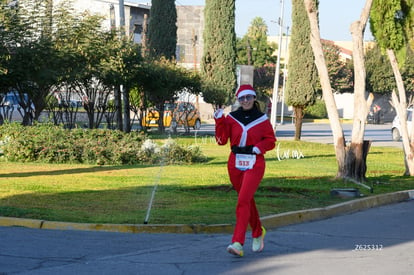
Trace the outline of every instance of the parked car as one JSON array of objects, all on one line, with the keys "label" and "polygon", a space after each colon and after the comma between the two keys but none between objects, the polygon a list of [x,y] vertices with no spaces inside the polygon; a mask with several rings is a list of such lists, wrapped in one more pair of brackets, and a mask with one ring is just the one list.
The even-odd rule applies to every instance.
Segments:
[{"label": "parked car", "polygon": [[[179,126],[192,127],[196,130],[200,129],[201,125],[200,113],[192,102],[177,102],[175,103],[165,103],[164,108],[164,112],[163,123],[164,127],[171,127],[175,132]],[[158,127],[159,117],[159,113],[157,109],[153,108],[148,110],[146,115],[142,122],[142,127]]]},{"label": "parked car", "polygon": [[[399,118],[398,115],[393,119],[392,126],[392,130],[391,128],[392,133],[392,137],[394,141],[398,141],[401,140],[401,123]],[[411,108],[407,109],[407,126],[409,135],[411,135],[412,125],[413,110],[414,109]]]}]

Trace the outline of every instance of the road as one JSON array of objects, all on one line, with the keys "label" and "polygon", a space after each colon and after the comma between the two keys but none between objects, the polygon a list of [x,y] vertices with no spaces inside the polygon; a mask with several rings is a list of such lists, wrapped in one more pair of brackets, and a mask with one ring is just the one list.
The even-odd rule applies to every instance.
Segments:
[{"label": "road", "polygon": [[[391,124],[367,124],[365,131],[365,140],[372,140],[372,146],[396,147],[402,148],[402,142],[397,142],[392,140],[391,128]],[[332,132],[329,124],[321,123],[304,123],[302,129],[302,135],[301,139],[305,141],[317,142],[324,143],[333,143]],[[294,137],[294,124],[284,124],[277,127],[277,131],[276,136],[281,140],[286,139],[290,139]],[[353,124],[342,124],[343,129],[345,138],[348,143],[351,139],[352,129]]]},{"label": "road", "polygon": [[[391,123],[385,124],[367,124],[365,131],[365,140],[372,140],[372,146],[397,147],[402,149],[402,142],[397,142],[392,140],[391,129]],[[301,140],[306,141],[333,144],[332,132],[329,123],[303,123]],[[276,126],[276,135],[279,141],[288,140],[293,140],[295,131],[295,126],[291,123],[284,123],[286,124]],[[200,130],[196,132],[198,134],[205,134],[214,135],[214,124],[211,123],[207,124],[203,124]],[[352,124],[343,124],[344,135],[347,142],[351,141],[352,129]],[[193,129],[191,133],[195,133]]]},{"label": "road", "polygon": [[404,202],[380,207],[323,220],[281,227],[267,232],[265,250],[261,253],[254,253],[250,251],[251,241],[250,235],[246,241],[244,258],[238,258],[227,253],[225,249],[231,239],[231,234],[164,234],[96,232],[90,231],[32,229],[19,227],[0,227],[0,274],[59,275],[132,274],[164,274],[168,275],[183,274],[233,274],[324,275],[347,275],[351,274],[400,275],[412,274],[414,269],[414,199]]}]

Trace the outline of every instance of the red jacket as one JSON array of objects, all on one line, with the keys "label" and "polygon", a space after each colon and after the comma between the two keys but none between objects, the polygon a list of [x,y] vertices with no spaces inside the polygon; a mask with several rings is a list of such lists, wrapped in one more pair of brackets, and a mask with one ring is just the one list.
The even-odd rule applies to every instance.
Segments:
[{"label": "red jacket", "polygon": [[216,129],[215,134],[216,140],[219,145],[225,145],[230,138],[230,146],[247,146],[251,145],[255,146],[260,150],[261,154],[265,154],[266,151],[272,150],[275,146],[276,138],[271,123],[265,114],[246,125],[244,125],[229,114],[228,116],[215,119],[216,124],[215,129]]}]

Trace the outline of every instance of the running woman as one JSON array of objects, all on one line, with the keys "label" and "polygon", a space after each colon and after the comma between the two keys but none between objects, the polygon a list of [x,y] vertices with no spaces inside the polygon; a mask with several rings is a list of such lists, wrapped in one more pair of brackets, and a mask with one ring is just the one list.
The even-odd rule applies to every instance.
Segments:
[{"label": "running woman", "polygon": [[240,86],[236,93],[236,96],[240,104],[240,108],[226,116],[222,115],[224,110],[220,109],[215,112],[215,134],[216,140],[219,145],[225,145],[230,140],[231,151],[229,156],[227,165],[229,177],[232,184],[238,195],[236,210],[236,223],[232,239],[232,243],[227,247],[227,251],[232,254],[242,257],[244,255],[243,248],[246,233],[249,223],[252,230],[252,238],[253,236],[252,249],[253,252],[261,252],[264,247],[264,239],[266,232],[265,228],[261,224],[260,218],[254,198],[254,195],[262,179],[265,171],[265,161],[264,154],[275,147],[276,138],[271,124],[266,114],[262,113],[256,100],[256,92],[251,85],[245,84]]}]

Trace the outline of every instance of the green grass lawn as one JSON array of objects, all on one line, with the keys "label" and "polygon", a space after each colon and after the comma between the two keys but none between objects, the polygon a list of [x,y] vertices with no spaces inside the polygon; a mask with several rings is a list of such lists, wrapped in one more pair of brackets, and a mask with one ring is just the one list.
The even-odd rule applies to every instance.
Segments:
[{"label": "green grass lawn", "polygon": [[[158,185],[149,219],[149,224],[206,224],[233,223],[235,219],[236,192],[232,190],[228,179],[226,167],[229,147],[216,145],[212,137],[179,138],[180,144],[198,144],[209,159],[208,163],[188,165],[156,166],[103,166],[30,163],[16,163],[0,162],[0,216],[6,216],[61,221],[95,223],[126,223],[139,224],[144,222],[154,185]],[[278,148],[266,154],[267,166],[265,176],[255,198],[262,216],[296,210],[325,206],[344,201],[344,199],[330,197],[331,188],[358,187],[365,196],[369,196],[401,190],[414,189],[414,181],[409,177],[402,177],[404,171],[403,154],[402,149],[372,147],[368,156],[367,185],[374,187],[374,194],[362,187],[335,179],[337,168],[333,146],[306,142],[283,141],[278,143]],[[304,158],[292,158],[296,153],[303,154]],[[282,155],[289,155],[289,158],[277,159]]]}]

